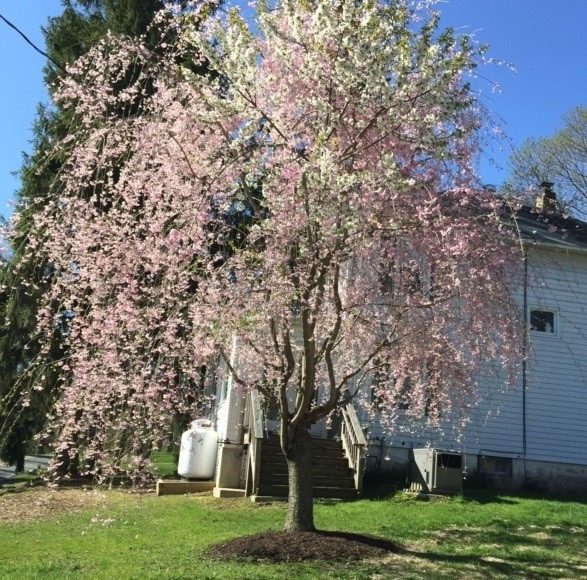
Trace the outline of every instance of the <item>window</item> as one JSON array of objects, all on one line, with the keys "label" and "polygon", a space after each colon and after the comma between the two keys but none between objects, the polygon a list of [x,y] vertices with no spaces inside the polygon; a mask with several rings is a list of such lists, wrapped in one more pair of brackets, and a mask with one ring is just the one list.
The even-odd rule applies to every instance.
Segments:
[{"label": "window", "polygon": [[377,356],[374,360],[375,369],[374,368],[370,391],[370,401],[376,409],[380,410],[384,408],[387,398],[386,384],[389,380],[390,374],[390,368],[388,364],[382,363],[380,359]]},{"label": "window", "polygon": [[407,296],[411,296],[420,294],[424,291],[423,275],[421,267],[417,264],[411,264],[400,266],[382,263],[377,273],[380,290],[381,294],[394,297]]},{"label": "window", "polygon": [[393,272],[389,269],[378,272],[380,289],[381,293],[385,295],[389,295],[393,293],[394,287]]},{"label": "window", "polygon": [[555,313],[551,311],[541,310],[531,310],[530,315],[530,330],[537,332],[550,333],[555,333]]},{"label": "window", "polygon": [[409,396],[412,385],[411,381],[409,377],[405,378],[402,383],[401,388],[397,389],[397,379],[393,376],[389,365],[380,363],[379,359],[376,358],[372,381],[370,391],[370,401],[379,411],[388,406],[393,406],[404,411],[410,407]]},{"label": "window", "polygon": [[[406,410],[410,408],[410,393],[412,389],[412,382],[410,377],[406,377],[403,381],[400,391],[398,394],[396,402],[397,407],[402,410]],[[396,383],[395,378],[394,380],[394,386]]]}]

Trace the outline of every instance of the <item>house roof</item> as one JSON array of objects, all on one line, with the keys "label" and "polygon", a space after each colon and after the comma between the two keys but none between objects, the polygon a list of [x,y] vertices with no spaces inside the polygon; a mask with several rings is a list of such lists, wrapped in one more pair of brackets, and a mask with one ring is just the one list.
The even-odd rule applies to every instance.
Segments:
[{"label": "house roof", "polygon": [[520,232],[522,238],[527,244],[554,247],[574,251],[587,251],[587,223],[577,219],[564,216],[556,212],[544,212],[528,206],[523,206],[515,212],[515,221]]}]

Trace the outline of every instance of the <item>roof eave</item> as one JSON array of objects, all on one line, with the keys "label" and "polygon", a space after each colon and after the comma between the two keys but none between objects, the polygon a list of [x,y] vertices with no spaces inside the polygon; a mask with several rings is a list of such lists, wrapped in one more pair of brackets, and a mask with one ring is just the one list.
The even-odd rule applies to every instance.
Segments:
[{"label": "roof eave", "polygon": [[542,248],[549,249],[561,252],[569,253],[573,253],[587,255],[587,247],[578,246],[574,245],[563,245],[554,243],[542,242],[533,240],[523,239],[522,240],[524,247]]}]

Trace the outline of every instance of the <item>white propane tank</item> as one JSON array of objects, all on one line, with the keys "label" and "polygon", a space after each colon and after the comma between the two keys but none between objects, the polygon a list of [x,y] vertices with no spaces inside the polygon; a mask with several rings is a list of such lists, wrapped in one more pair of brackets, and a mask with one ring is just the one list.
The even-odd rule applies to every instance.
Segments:
[{"label": "white propane tank", "polygon": [[215,475],[218,447],[218,434],[213,428],[211,421],[204,419],[199,419],[191,423],[190,429],[186,431],[182,434],[179,458],[177,471],[180,476],[185,478],[204,479],[208,480],[213,478]]}]

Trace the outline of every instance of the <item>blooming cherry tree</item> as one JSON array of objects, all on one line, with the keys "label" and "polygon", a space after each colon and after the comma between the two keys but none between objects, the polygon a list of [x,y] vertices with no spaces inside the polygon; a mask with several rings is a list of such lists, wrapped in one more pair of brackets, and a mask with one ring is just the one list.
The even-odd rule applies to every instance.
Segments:
[{"label": "blooming cherry tree", "polygon": [[[254,28],[235,9],[210,18],[205,4],[191,4],[187,10],[163,13],[157,23],[166,39],[166,26],[181,31],[178,40],[154,53],[138,42],[110,38],[72,67],[57,96],[80,122],[56,148],[68,161],[55,190],[54,203],[37,222],[37,238],[55,266],[54,283],[40,322],[49,336],[57,318],[71,312],[67,324],[69,357],[61,363],[68,377],[55,411],[58,457],[84,457],[86,471],[105,477],[125,467],[142,473],[148,453],[178,411],[188,412],[205,395],[198,372],[202,364],[223,357],[238,384],[259,390],[279,411],[281,444],[289,468],[288,530],[313,529],[309,428],[358,396],[363,385],[373,383],[381,421],[394,423],[400,403],[409,403],[408,414],[433,423],[442,415],[463,419],[472,404],[481,361],[510,372],[519,356],[518,323],[510,280],[518,261],[512,234],[502,220],[500,201],[478,188],[472,165],[481,124],[479,107],[467,83],[480,54],[466,37],[438,31],[438,17],[427,5],[369,0],[283,0],[272,7],[258,4]],[[233,369],[226,351],[234,336],[239,346],[239,367]],[[204,61],[212,72],[202,77],[191,70]],[[117,92],[118,81],[134,74],[130,88]]]}]

